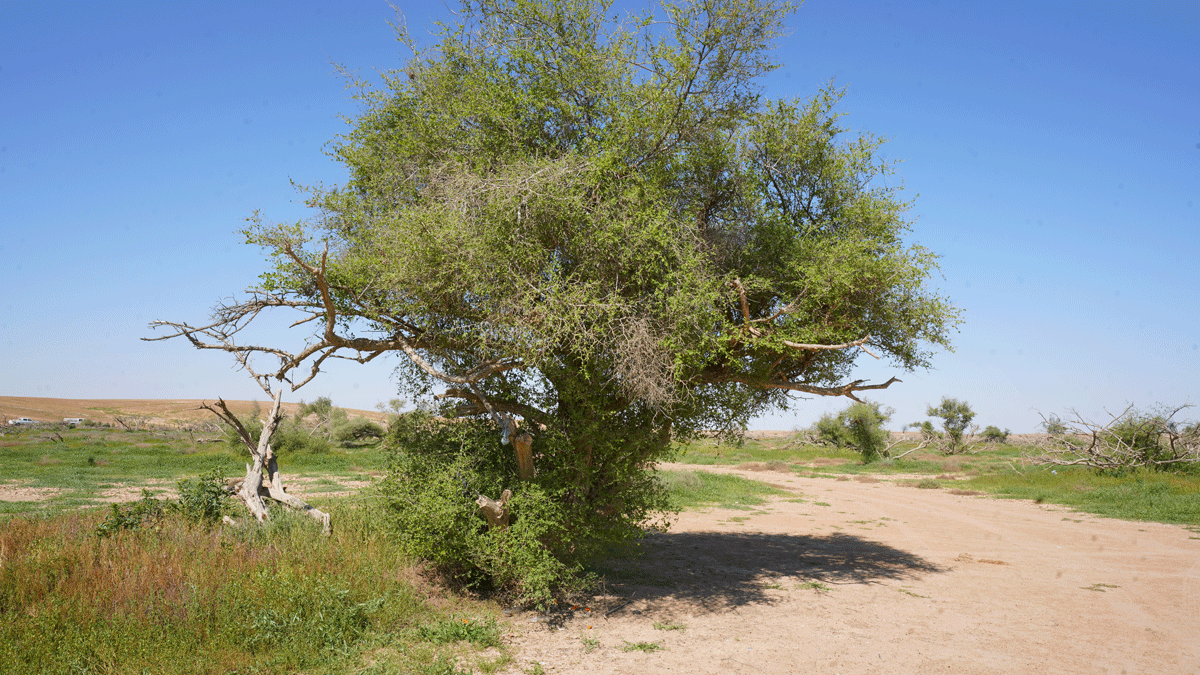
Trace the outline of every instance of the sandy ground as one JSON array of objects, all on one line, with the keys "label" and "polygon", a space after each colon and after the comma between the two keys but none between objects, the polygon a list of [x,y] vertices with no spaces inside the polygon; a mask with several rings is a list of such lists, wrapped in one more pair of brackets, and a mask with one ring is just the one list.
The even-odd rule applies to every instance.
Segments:
[{"label": "sandy ground", "polygon": [[[1099,518],[1058,507],[908,487],[888,482],[842,481],[708,467],[687,467],[742,475],[781,486],[794,494],[750,511],[718,510],[684,513],[668,533],[651,535],[644,558],[618,571],[606,594],[566,616],[513,615],[516,672],[533,670],[537,661],[546,673],[630,674],[659,673],[987,674],[1200,673],[1200,537],[1183,527]],[[641,642],[662,647],[650,652],[630,648]]]}]

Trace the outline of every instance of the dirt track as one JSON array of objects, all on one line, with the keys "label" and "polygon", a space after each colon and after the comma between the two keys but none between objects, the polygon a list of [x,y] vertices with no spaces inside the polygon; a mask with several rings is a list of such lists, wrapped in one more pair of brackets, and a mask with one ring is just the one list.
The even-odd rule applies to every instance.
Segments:
[{"label": "dirt track", "polygon": [[[560,627],[530,621],[530,615],[515,616],[520,669],[537,660],[549,673],[676,673],[983,674],[1200,673],[1200,536],[1176,526],[1105,519],[1029,502],[957,495],[879,482],[841,481],[703,467],[686,467],[739,474],[794,490],[804,503],[776,500],[754,512],[721,510],[684,513],[669,533],[650,536],[646,558],[629,568],[590,613],[581,611]],[[658,642],[661,651],[622,650],[632,644]],[[656,630],[654,623],[687,625],[681,630]]]}]

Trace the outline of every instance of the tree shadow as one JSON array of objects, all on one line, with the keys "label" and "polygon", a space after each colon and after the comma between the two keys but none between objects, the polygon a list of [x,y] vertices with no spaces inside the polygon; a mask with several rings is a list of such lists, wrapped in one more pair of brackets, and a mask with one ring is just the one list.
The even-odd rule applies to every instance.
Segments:
[{"label": "tree shadow", "polygon": [[826,585],[879,583],[891,580],[904,580],[948,570],[914,554],[874,541],[850,534],[802,535],[756,533],[684,532],[657,534],[647,537],[639,555],[607,560],[599,568],[610,590],[628,599],[681,601],[711,610],[725,609],[744,605],[775,602],[779,597],[769,592],[774,589],[792,589],[802,582]]}]

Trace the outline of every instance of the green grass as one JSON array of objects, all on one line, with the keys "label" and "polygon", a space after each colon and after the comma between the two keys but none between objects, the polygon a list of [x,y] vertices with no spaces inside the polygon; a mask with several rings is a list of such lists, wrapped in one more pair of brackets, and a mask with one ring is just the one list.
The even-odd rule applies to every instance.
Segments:
[{"label": "green grass", "polygon": [[1028,469],[1021,474],[1012,471],[975,477],[967,481],[959,481],[956,485],[995,494],[1000,497],[1026,499],[1069,506],[1089,513],[1117,518],[1200,526],[1200,476],[1193,474],[1177,474],[1140,470],[1120,476],[1107,475],[1083,468],[1059,468],[1040,467]]},{"label": "green grass", "polygon": [[[53,488],[58,492],[39,502],[0,502],[0,515],[69,510],[99,504],[102,491],[118,485],[132,488],[147,487],[154,491],[173,488],[177,480],[196,476],[221,466],[229,476],[242,475],[248,453],[236,452],[223,443],[194,444],[186,433],[171,431],[130,431],[85,427],[76,429],[32,431],[0,436],[0,476],[5,484],[15,484],[29,488]],[[383,466],[383,453],[372,447],[343,449],[339,448],[320,454],[289,454],[279,457],[279,464],[286,477],[312,475],[356,476]]]},{"label": "green grass", "polygon": [[[889,459],[864,465],[854,450],[789,444],[789,439],[749,440],[742,446],[719,445],[707,439],[682,447],[677,458],[678,462],[708,465],[736,465],[757,461],[790,467],[799,474],[814,477],[838,477],[861,475],[927,474],[907,484],[927,488],[952,487],[979,491],[999,497],[1025,499],[1068,506],[1093,514],[1126,519],[1164,522],[1200,527],[1200,470],[1178,473],[1138,471],[1119,476],[1109,475],[1085,468],[1058,468],[1030,466],[1023,457],[1032,449],[1008,444],[985,444],[975,453],[947,456],[923,448],[899,460]],[[703,497],[704,488],[691,479],[682,479],[693,484],[680,491],[680,504],[685,508],[716,504],[738,508],[748,503],[746,499]],[[901,454],[913,445],[901,445],[892,451]],[[961,479],[952,481],[940,478],[948,474]]]},{"label": "green grass", "polygon": [[329,504],[336,525],[334,535],[322,538],[307,518],[282,512],[262,529],[206,531],[169,518],[159,529],[124,531],[102,540],[95,534],[102,512],[78,512],[52,517],[9,517],[0,530],[0,671],[7,674],[106,673],[114,675],[149,673],[410,673],[497,672],[512,660],[505,651],[482,654],[484,648],[501,646],[495,606],[450,595],[430,586],[419,570],[399,553],[392,538],[351,499]]},{"label": "green grass", "polygon": [[673,506],[680,509],[710,507],[746,510],[764,503],[767,496],[786,495],[785,491],[770,486],[762,482],[729,475],[721,475],[695,471],[662,471],[659,475],[670,491]]}]

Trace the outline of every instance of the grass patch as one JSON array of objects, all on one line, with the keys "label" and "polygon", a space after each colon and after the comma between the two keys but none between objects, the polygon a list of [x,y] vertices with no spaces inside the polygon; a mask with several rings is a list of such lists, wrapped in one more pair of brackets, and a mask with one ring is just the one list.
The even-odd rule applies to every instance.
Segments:
[{"label": "grass patch", "polygon": [[686,629],[686,624],[674,622],[669,623],[659,622],[654,622],[653,625],[654,629],[669,631]]},{"label": "grass patch", "polygon": [[748,510],[765,502],[765,497],[788,494],[786,492],[759,481],[746,479],[738,476],[714,474],[696,471],[660,471],[659,476],[670,491],[673,506],[680,509],[708,507]]},{"label": "grass patch", "polygon": [[1084,468],[1061,468],[1057,469],[1031,469],[1022,474],[1013,472],[975,477],[966,482],[970,487],[1008,498],[1028,499],[1041,503],[1051,503],[1069,506],[1090,513],[1117,518],[1200,526],[1200,477],[1187,474],[1177,474],[1140,470],[1121,475],[1106,475]]},{"label": "grass patch", "polygon": [[[0,515],[39,512],[58,512],[101,503],[102,491],[114,486],[160,489],[186,477],[193,477],[221,467],[229,477],[240,475],[245,471],[246,453],[236,452],[223,443],[197,443],[184,432],[153,430],[129,431],[81,427],[81,428],[5,435],[5,442],[0,445],[0,475],[27,488],[57,488],[56,492],[37,502],[0,502]],[[382,452],[375,448],[336,448],[321,454],[292,453],[280,458],[281,469],[290,477],[311,475],[356,476],[383,466]]]},{"label": "grass patch", "polygon": [[[322,538],[310,519],[280,511],[266,526],[208,531],[176,518],[167,518],[153,528],[120,531],[102,539],[95,534],[104,512],[76,512],[56,516],[10,517],[0,531],[0,672],[13,675],[84,672],[213,674],[236,672],[279,673],[322,672],[457,672],[457,663],[470,662],[477,671],[496,670],[509,656],[478,658],[480,650],[501,645],[493,606],[456,597],[428,584],[419,569],[403,557],[382,527],[350,499],[327,504],[336,525],[333,536]],[[428,670],[428,665],[441,663],[442,670]]]}]

